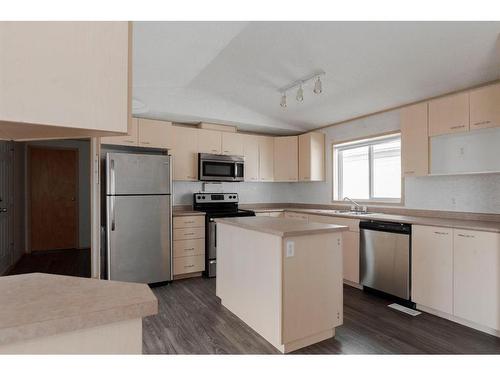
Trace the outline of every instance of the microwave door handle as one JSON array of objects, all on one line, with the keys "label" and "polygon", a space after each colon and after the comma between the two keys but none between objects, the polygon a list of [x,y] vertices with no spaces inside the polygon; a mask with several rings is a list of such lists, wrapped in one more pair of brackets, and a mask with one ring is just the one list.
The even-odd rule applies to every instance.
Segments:
[{"label": "microwave door handle", "polygon": [[237,180],[238,176],[238,164],[236,161],[234,164],[234,180]]}]

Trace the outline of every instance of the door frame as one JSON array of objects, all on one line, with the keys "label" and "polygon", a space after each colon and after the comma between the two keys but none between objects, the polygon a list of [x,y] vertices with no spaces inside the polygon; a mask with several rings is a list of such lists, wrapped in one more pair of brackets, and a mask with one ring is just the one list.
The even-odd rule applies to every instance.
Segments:
[{"label": "door frame", "polygon": [[76,159],[75,163],[76,173],[76,189],[75,200],[76,204],[75,208],[76,226],[75,224],[76,244],[75,249],[78,249],[80,244],[79,227],[80,204],[79,193],[79,185],[80,181],[79,174],[79,149],[74,147],[68,147],[64,146],[60,147],[52,146],[47,146],[29,145],[28,143],[26,150],[26,217],[26,249],[28,254],[33,252],[31,240],[32,231],[31,230],[31,189],[32,185],[31,176],[31,153],[32,149],[65,150],[71,150],[76,152]]}]

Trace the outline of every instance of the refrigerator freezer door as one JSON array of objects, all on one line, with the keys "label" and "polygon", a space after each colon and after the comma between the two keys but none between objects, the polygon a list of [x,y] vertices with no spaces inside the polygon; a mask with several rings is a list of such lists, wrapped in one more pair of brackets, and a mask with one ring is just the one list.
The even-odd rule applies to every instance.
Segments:
[{"label": "refrigerator freezer door", "polygon": [[170,171],[171,164],[170,156],[166,155],[152,155],[138,154],[116,153],[106,153],[106,195],[133,195],[138,194],[142,195],[155,194],[171,194]]},{"label": "refrigerator freezer door", "polygon": [[151,196],[107,196],[107,209],[108,279],[112,280],[147,283],[153,283],[171,280],[171,248],[170,243],[171,199],[169,195],[155,195]]}]

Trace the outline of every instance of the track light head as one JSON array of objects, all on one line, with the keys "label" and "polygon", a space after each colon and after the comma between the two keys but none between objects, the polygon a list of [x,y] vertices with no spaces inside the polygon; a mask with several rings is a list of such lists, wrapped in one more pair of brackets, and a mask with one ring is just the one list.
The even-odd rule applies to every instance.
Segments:
[{"label": "track light head", "polygon": [[296,100],[299,102],[302,102],[304,99],[303,95],[303,91],[302,84],[300,84],[299,88],[298,88],[296,96]]},{"label": "track light head", "polygon": [[287,93],[283,92],[281,98],[280,105],[282,108],[286,108],[287,106],[287,99],[286,94]]},{"label": "track light head", "polygon": [[322,83],[320,79],[320,76],[318,76],[316,81],[315,81],[313,93],[318,94],[322,93]]}]

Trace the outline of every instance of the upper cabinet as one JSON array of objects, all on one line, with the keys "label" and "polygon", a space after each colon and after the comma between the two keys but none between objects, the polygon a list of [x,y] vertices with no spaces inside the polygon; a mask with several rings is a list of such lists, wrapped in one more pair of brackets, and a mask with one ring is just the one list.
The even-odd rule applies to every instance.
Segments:
[{"label": "upper cabinet", "polygon": [[173,156],[173,180],[181,180],[194,181],[198,179],[198,133],[198,129],[182,126],[172,126],[174,143],[171,153]]},{"label": "upper cabinet", "polygon": [[470,129],[472,130],[484,128],[499,127],[500,125],[500,84],[494,84],[496,85],[487,86],[470,91]]},{"label": "upper cabinet", "polygon": [[404,176],[424,176],[428,174],[429,170],[429,149],[428,126],[428,103],[421,103],[403,108],[400,113],[401,139],[401,153],[402,171]]},{"label": "upper cabinet", "polygon": [[323,181],[325,178],[325,134],[318,132],[311,132],[298,136],[299,162],[299,181]]},{"label": "upper cabinet", "polygon": [[448,96],[429,101],[429,136],[434,136],[452,133],[465,132],[469,130],[469,93],[467,92]]},{"label": "upper cabinet", "polygon": [[221,132],[212,130],[198,129],[198,152],[203,153],[217,154],[221,154],[221,147],[222,141]]},{"label": "upper cabinet", "polygon": [[298,136],[289,136],[287,137],[274,137],[274,181],[298,181]]},{"label": "upper cabinet", "polygon": [[274,181],[274,137],[266,136],[259,136],[259,181]]},{"label": "upper cabinet", "polygon": [[222,153],[226,155],[234,155],[243,156],[244,152],[243,147],[243,136],[235,132],[222,132]]},{"label": "upper cabinet", "polygon": [[245,164],[244,177],[245,181],[254,182],[259,181],[259,136],[253,135],[246,135],[242,135],[243,147],[243,155],[245,159]]},{"label": "upper cabinet", "polygon": [[138,146],[138,123],[139,119],[135,118],[132,118],[131,125],[128,134],[129,135],[119,136],[101,137],[100,140],[101,144],[111,144],[115,145],[134,146]]},{"label": "upper cabinet", "polygon": [[58,137],[101,136],[111,132],[124,134],[130,131],[131,77],[131,23],[125,22],[0,22],[0,59],[1,63],[0,76],[0,137],[6,139],[28,139]]},{"label": "upper cabinet", "polygon": [[146,119],[138,119],[138,146],[145,147],[172,149],[174,144],[173,139],[173,131],[171,122],[162,121]]}]

